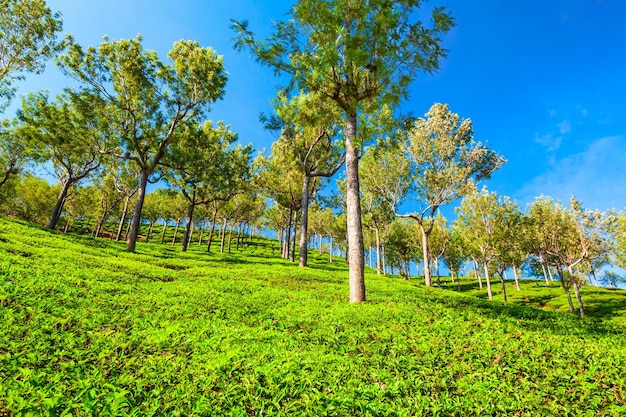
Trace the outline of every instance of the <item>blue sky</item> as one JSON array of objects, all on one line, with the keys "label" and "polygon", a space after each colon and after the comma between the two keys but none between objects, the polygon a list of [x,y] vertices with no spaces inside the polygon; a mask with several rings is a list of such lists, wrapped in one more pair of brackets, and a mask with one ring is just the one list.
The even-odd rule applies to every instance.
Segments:
[{"label": "blue sky", "polygon": [[[426,6],[444,5],[455,17],[457,25],[447,36],[444,44],[450,53],[435,76],[423,75],[411,87],[411,99],[402,105],[402,111],[422,116],[434,102],[448,103],[451,110],[473,120],[476,140],[482,141],[505,156],[509,162],[486,183],[490,189],[519,201],[523,207],[541,193],[566,201],[574,194],[587,208],[626,208],[626,70],[626,30],[623,26],[626,4],[623,0],[475,0],[431,0]],[[260,66],[246,53],[235,53],[231,43],[230,18],[249,20],[252,30],[261,35],[270,34],[272,21],[283,19],[291,2],[283,0],[263,1],[241,0],[182,0],[175,2],[160,0],[48,0],[49,7],[63,14],[64,30],[85,46],[99,44],[105,34],[115,40],[143,35],[144,47],[157,50],[164,61],[173,42],[182,38],[197,40],[203,46],[212,46],[223,56],[229,77],[225,99],[215,104],[210,118],[227,122],[244,143],[252,143],[257,150],[268,148],[274,138],[262,129],[258,121],[258,113],[270,111],[269,101],[280,83],[269,70]],[[46,88],[55,94],[71,84],[51,63],[45,73],[39,75],[27,74],[27,79],[19,83],[18,97],[3,116],[11,117],[19,103],[19,94]]]}]

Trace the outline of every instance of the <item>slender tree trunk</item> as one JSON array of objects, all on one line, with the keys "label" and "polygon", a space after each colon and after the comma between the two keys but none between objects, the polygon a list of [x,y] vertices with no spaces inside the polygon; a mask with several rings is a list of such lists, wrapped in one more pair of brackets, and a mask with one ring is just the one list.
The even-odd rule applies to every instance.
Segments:
[{"label": "slender tree trunk", "polygon": [[118,229],[115,240],[118,241],[121,239],[122,232],[124,223],[125,223],[126,217],[128,210],[128,205],[130,200],[130,196],[126,196],[125,199],[124,206],[122,212],[121,218],[119,224]]},{"label": "slender tree trunk", "polygon": [[550,285],[550,283],[548,279],[548,274],[547,276],[546,268],[544,263],[541,263],[543,273],[545,281],[545,285],[548,286]]},{"label": "slender tree trunk", "polygon": [[384,244],[382,247],[381,245],[382,255],[381,261],[382,263],[382,271],[383,275],[386,275],[386,264],[385,249]]},{"label": "slender tree trunk", "polygon": [[361,218],[360,193],[358,171],[358,152],[353,142],[357,136],[357,116],[356,111],[346,111],[345,153],[346,190],[346,206],[348,250],[350,303],[360,303],[366,301],[366,292],[364,276],[364,251],[362,225]]},{"label": "slender tree trunk", "polygon": [[189,202],[187,213],[187,221],[182,241],[182,251],[184,252],[186,251],[191,240],[191,229],[193,222],[193,216],[196,203],[195,201],[196,193],[195,188],[192,193],[191,199]]},{"label": "slender tree trunk", "polygon": [[179,219],[177,219],[173,236],[172,243],[171,241],[171,246],[174,246],[177,238],[177,234],[180,224],[182,220],[180,217]]},{"label": "slender tree trunk", "polygon": [[502,290],[504,302],[506,304],[508,303],[506,290],[505,281],[505,276],[504,271],[500,276]]},{"label": "slender tree trunk", "polygon": [[228,253],[231,253],[231,247],[232,235],[233,227],[231,224],[229,227],[228,242],[227,249]]},{"label": "slender tree trunk", "polygon": [[592,269],[591,272],[592,277],[594,281],[594,285],[597,287],[601,286],[600,285],[595,272],[595,269]]},{"label": "slender tree trunk", "polygon": [[483,285],[480,272],[477,261],[472,261],[472,265],[474,272],[479,284],[479,289],[483,289]]},{"label": "slender tree trunk", "polygon": [[[564,276],[564,272],[561,266],[557,265],[556,267],[560,282],[563,289],[567,297],[568,302],[570,309],[571,314],[576,314],[576,311],[574,307],[569,289],[569,284],[567,281],[566,277]],[[548,271],[550,267],[548,265]]]},{"label": "slender tree trunk", "polygon": [[575,277],[574,276],[571,266],[568,266],[568,270],[570,279],[574,288],[575,295],[579,309],[579,312],[581,316],[585,316],[585,313],[581,295],[580,292],[580,287]]},{"label": "slender tree trunk", "polygon": [[208,238],[207,248],[207,252],[210,252],[213,237],[215,228],[215,225],[217,213],[217,208],[215,208],[215,209],[212,216],[211,222],[211,226]]},{"label": "slender tree trunk", "polygon": [[[293,232],[292,241],[291,243],[292,247],[290,253],[290,260],[291,262],[295,262],[296,241],[297,241],[297,233],[296,233],[298,225],[298,215],[297,211],[294,212],[293,227]],[[306,241],[305,243],[305,251],[306,249]]]},{"label": "slender tree trunk", "polygon": [[487,288],[489,300],[491,301],[493,300],[493,296],[491,286],[488,267],[488,262],[485,262],[483,263],[484,267],[485,279],[487,284]]},{"label": "slender tree trunk", "polygon": [[67,196],[70,186],[71,188],[72,182],[68,181],[63,183],[55,205],[53,209],[47,225],[46,227],[49,229],[54,230],[63,210],[63,206]]},{"label": "slender tree trunk", "polygon": [[132,223],[132,218],[127,221],[126,230],[124,235],[124,239],[127,240],[128,238]]},{"label": "slender tree trunk", "polygon": [[146,239],[146,243],[149,242],[150,238],[152,237],[154,225],[156,221],[157,220],[150,220],[149,228],[148,233]]},{"label": "slender tree trunk", "polygon": [[319,250],[320,256],[323,255],[323,237],[321,233],[319,235],[318,233],[319,241]]},{"label": "slender tree trunk", "polygon": [[369,251],[369,265],[370,269],[373,269],[374,265],[373,264],[373,247],[370,246]]},{"label": "slender tree trunk", "polygon": [[439,258],[437,258],[433,264],[433,266],[434,266],[437,279],[437,283],[438,287],[441,287],[441,279],[439,271]]},{"label": "slender tree trunk", "polygon": [[518,271],[516,266],[513,266],[513,271],[515,282],[515,287],[517,291],[520,291],[519,278]]},{"label": "slender tree trunk", "polygon": [[333,261],[333,254],[334,248],[333,249],[334,242],[333,244],[333,239],[332,235],[330,236],[329,237],[329,263],[332,263]]},{"label": "slender tree trunk", "polygon": [[70,225],[70,223],[68,220],[65,224],[63,231],[63,233],[67,233],[68,229]]},{"label": "slender tree trunk", "polygon": [[240,246],[240,238],[242,230],[242,226],[240,223],[238,226],[236,242],[236,250],[238,250],[239,252]]},{"label": "slender tree trunk", "polygon": [[163,218],[163,226],[161,234],[161,243],[163,244],[165,241],[165,236],[167,227],[168,219]]},{"label": "slender tree trunk", "polygon": [[425,285],[430,287],[432,284],[432,279],[430,271],[429,260],[429,256],[428,235],[423,225],[424,224],[419,223],[420,231],[421,231],[422,245],[423,257],[424,269],[423,267],[424,275]]},{"label": "slender tree trunk", "polygon": [[376,251],[376,267],[377,275],[381,275],[382,271],[381,270],[382,266],[381,257],[381,243],[379,227],[377,225],[375,228]]},{"label": "slender tree trunk", "polygon": [[461,287],[460,276],[457,276],[457,288],[460,293],[461,291]]},{"label": "slender tree trunk", "polygon": [[550,280],[550,281],[554,281],[554,279],[550,265],[549,264],[547,268]]},{"label": "slender tree trunk", "polygon": [[202,245],[203,238],[204,232],[206,228],[206,220],[205,218],[202,222],[201,231],[200,229],[200,234],[198,242],[198,245]]},{"label": "slender tree trunk", "polygon": [[137,191],[137,198],[133,213],[131,230],[127,240],[127,245],[126,250],[130,252],[134,252],[139,234],[141,222],[141,217],[145,196],[148,179],[150,172],[144,170],[141,174],[140,185]]},{"label": "slender tree trunk", "polygon": [[220,253],[223,253],[224,251],[225,239],[226,230],[227,220],[228,219],[224,218],[221,229],[220,238],[221,242],[220,243]]},{"label": "slender tree trunk", "polygon": [[308,221],[309,189],[311,177],[305,175],[303,183],[302,198],[302,208],[300,230],[300,239],[299,262],[299,266],[303,267],[307,266],[308,258],[308,250],[307,246],[308,234]]},{"label": "slender tree trunk", "polygon": [[285,234],[283,244],[283,248],[282,257],[285,259],[289,259],[290,252],[291,236],[293,210],[290,208],[286,226],[285,230]]}]

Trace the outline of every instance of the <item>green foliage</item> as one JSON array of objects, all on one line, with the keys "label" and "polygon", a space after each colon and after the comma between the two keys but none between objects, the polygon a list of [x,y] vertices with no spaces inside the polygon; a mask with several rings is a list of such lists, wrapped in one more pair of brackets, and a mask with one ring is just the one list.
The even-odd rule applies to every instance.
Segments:
[{"label": "green foliage", "polygon": [[446,415],[467,416],[500,415],[620,415],[626,412],[624,327],[520,306],[506,306],[418,285],[412,281],[395,280],[368,274],[369,303],[357,305],[348,303],[342,262],[327,268],[326,259],[310,253],[311,268],[303,270],[271,254],[274,243],[257,238],[241,253],[209,255],[194,245],[185,254],[167,245],[145,244],[129,254],[120,243],[50,232],[16,221],[0,220],[0,411],[10,415],[231,415]]},{"label": "green foliage", "polygon": [[23,72],[39,72],[43,69],[45,60],[55,55],[60,49],[63,44],[56,42],[56,34],[62,30],[62,21],[59,13],[53,13],[47,6],[44,0],[1,0],[0,6],[0,112],[4,109],[14,95],[15,89],[13,82],[23,78]]}]

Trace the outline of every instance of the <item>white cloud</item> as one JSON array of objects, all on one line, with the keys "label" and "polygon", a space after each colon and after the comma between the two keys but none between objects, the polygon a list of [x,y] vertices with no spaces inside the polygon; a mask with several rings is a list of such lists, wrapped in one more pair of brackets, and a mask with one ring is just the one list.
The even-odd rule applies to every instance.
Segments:
[{"label": "white cloud", "polygon": [[562,142],[563,137],[561,136],[555,137],[554,133],[549,133],[545,135],[540,135],[536,133],[534,141],[539,144],[546,148],[548,151],[552,151],[557,150],[560,146]]},{"label": "white cloud", "polygon": [[583,151],[551,162],[550,167],[544,172],[533,178],[518,190],[514,195],[522,205],[531,202],[536,197],[542,194],[567,202],[572,195],[582,202],[584,207],[602,209],[614,208],[623,209],[626,205],[626,153],[622,152],[626,145],[626,138],[622,136],[613,136],[600,139],[593,142]]},{"label": "white cloud", "polygon": [[561,134],[566,134],[570,132],[571,132],[572,126],[571,128],[571,123],[568,121],[566,120],[556,125],[557,126]]}]

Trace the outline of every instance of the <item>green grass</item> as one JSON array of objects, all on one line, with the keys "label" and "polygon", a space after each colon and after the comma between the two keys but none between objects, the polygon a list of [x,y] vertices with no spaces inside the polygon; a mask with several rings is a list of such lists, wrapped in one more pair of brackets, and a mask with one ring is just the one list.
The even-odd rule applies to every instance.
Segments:
[{"label": "green grass", "polygon": [[122,242],[53,233],[18,221],[0,220],[0,416],[153,415],[262,416],[277,415],[466,416],[503,415],[626,415],[626,343],[622,326],[600,318],[579,318],[513,303],[509,306],[436,288],[423,288],[418,280],[408,281],[367,274],[368,302],[360,305],[348,304],[347,270],[342,259],[329,266],[326,258],[311,254],[312,268],[302,269],[277,257],[274,242],[257,238],[242,252],[206,254],[204,246],[192,245],[186,254],[167,244],[139,243],[137,253],[126,253]]}]

